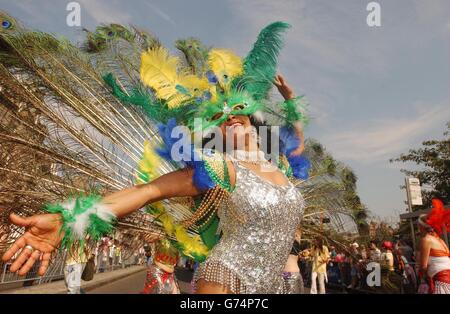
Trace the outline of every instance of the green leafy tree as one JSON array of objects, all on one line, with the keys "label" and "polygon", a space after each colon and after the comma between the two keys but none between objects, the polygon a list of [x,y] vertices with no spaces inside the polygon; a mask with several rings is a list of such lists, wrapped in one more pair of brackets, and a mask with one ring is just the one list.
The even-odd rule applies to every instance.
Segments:
[{"label": "green leafy tree", "polygon": [[[417,170],[402,169],[401,171],[408,176],[417,177],[420,181],[421,185],[428,187],[430,187],[422,191],[424,202],[424,207],[428,208],[431,204],[431,198],[438,197],[447,205],[450,201],[450,139],[449,137],[450,123],[447,123],[447,129],[444,133],[444,139],[440,140],[427,140],[422,143],[423,147],[416,149],[410,149],[408,153],[402,154],[398,157],[390,160],[390,162],[412,162],[424,168]],[[417,207],[414,209],[419,209],[422,207]]]}]

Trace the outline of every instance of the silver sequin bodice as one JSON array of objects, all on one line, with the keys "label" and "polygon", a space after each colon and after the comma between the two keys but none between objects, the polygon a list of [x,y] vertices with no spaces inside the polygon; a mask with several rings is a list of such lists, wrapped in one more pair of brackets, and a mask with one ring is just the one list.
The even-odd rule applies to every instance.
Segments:
[{"label": "silver sequin bodice", "polygon": [[218,212],[220,220],[219,230],[223,232],[221,240],[212,250],[207,260],[199,269],[199,278],[221,283],[228,287],[232,292],[249,293],[281,293],[283,289],[282,273],[294,240],[294,236],[296,228],[300,222],[303,210],[303,199],[299,191],[291,184],[284,186],[275,185],[254,173],[237,162],[233,162],[235,166],[236,176],[235,190],[231,194],[228,204],[223,205]]}]

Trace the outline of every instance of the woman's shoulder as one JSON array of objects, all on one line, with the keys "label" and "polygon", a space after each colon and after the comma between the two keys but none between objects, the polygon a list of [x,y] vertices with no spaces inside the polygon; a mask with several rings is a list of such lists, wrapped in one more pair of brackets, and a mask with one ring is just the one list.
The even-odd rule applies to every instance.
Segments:
[{"label": "woman's shoulder", "polygon": [[234,185],[235,177],[235,172],[234,165],[230,156],[219,151],[218,150],[201,148],[195,148],[196,157],[201,161],[202,175],[207,176],[214,181],[214,183],[218,185],[222,188],[231,191]]}]

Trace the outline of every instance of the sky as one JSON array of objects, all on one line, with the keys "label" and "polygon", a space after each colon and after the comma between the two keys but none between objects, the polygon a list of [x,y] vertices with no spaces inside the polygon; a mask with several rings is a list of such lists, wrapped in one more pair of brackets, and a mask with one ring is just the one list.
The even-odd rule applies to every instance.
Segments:
[{"label": "sky", "polygon": [[381,27],[369,27],[366,21],[368,0],[277,0],[224,0],[220,1],[202,0],[136,0],[130,1],[108,0],[77,0],[81,7],[81,26],[69,27],[66,22],[68,0],[0,0],[0,10],[4,10],[29,27],[64,36],[76,43],[84,39],[82,28],[93,30],[98,24],[114,22],[134,25],[149,31],[158,37],[165,46],[173,50],[176,38],[197,37],[206,45],[231,49],[243,57],[249,51],[260,29],[274,21],[284,21],[293,25],[286,36],[286,42],[279,60],[279,70],[298,94],[304,94],[308,100],[311,122],[305,131],[306,137],[318,139],[334,157],[352,167],[358,177],[358,193],[373,215],[393,220],[405,211],[405,191],[400,189],[405,179],[399,169],[409,165],[388,163],[390,159],[411,148],[418,148],[423,140],[443,138],[446,122],[450,121],[450,0],[410,0],[380,1]]}]

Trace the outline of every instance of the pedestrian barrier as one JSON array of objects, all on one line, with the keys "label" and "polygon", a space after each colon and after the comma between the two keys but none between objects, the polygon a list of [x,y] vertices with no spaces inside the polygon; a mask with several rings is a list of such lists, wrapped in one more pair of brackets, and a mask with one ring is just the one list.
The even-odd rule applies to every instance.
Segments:
[{"label": "pedestrian barrier", "polygon": [[[30,271],[24,276],[20,276],[16,273],[10,272],[11,262],[5,262],[7,263],[0,262],[1,271],[0,278],[0,289],[3,285],[23,282],[23,286],[28,286],[47,283],[52,281],[64,279],[64,271],[67,251],[63,251],[57,253],[53,259],[45,275],[41,276],[38,275],[39,263],[37,261]],[[100,260],[101,256],[97,256],[96,261],[96,273],[113,271],[119,269],[139,264],[140,260],[139,255],[132,253],[130,254],[124,254],[124,256],[129,256],[123,259],[121,256],[116,256],[106,259],[106,261]]]},{"label": "pedestrian barrier", "polygon": [[28,272],[26,276],[20,276],[16,273],[13,273],[9,271],[11,264],[10,262],[5,263],[1,263],[2,267],[2,271],[0,281],[0,285],[3,284],[19,282],[24,282],[24,286],[32,286],[37,280],[37,284],[47,283],[53,280],[62,279],[64,276],[64,268],[65,264],[66,252],[58,252],[56,256],[53,259],[45,275],[41,276],[38,275],[38,271],[40,264],[39,262],[36,262],[32,269]]}]

